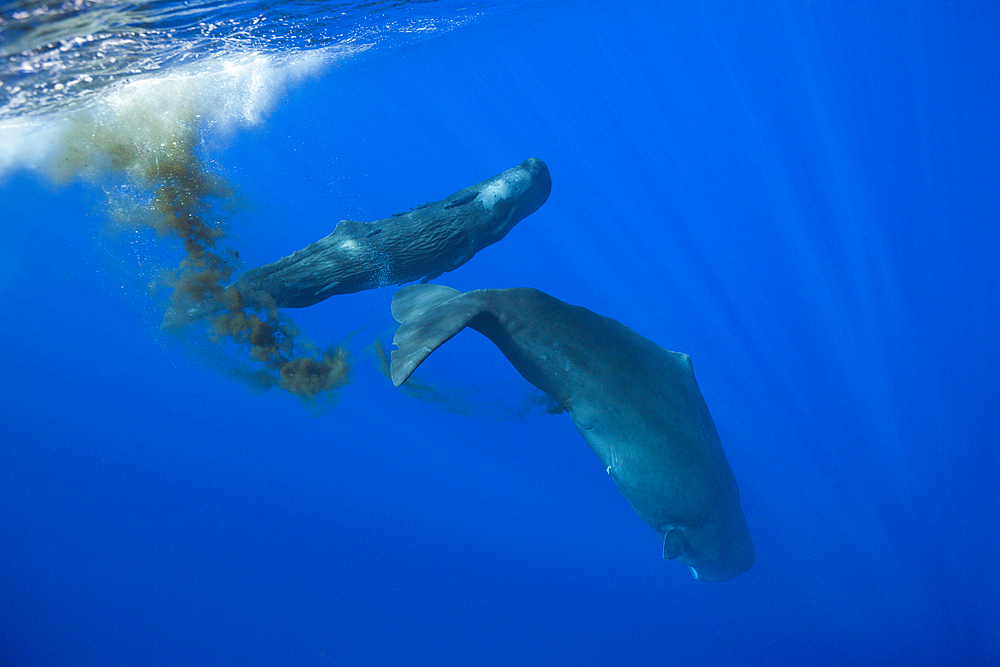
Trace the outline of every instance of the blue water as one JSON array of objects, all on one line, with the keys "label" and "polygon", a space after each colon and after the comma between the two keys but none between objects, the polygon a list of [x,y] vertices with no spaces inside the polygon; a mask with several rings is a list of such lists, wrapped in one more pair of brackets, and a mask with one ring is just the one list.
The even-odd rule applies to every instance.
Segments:
[{"label": "blue water", "polygon": [[[0,5],[0,342],[4,351],[0,448],[0,665],[702,665],[994,665],[1000,658],[1000,407],[999,402],[1000,255],[1000,11],[995,3],[633,2],[191,4]],[[134,223],[149,202],[139,167],[116,168],[112,147],[130,145],[142,160],[162,160],[181,139],[192,141],[189,156],[239,194],[218,216],[245,267],[271,262],[329,233],[339,219],[374,220],[456,191],[535,156],[547,162],[554,180],[550,200],[499,243],[436,281],[457,288],[531,286],[619,320],[665,347],[690,354],[737,479],[758,556],[754,568],[729,583],[705,584],[662,556],[657,536],[629,508],[566,416],[524,411],[534,393],[489,341],[468,330],[437,351],[417,373],[440,390],[439,403],[417,400],[383,378],[370,344],[392,340],[391,287],[338,297],[287,314],[315,345],[344,344],[354,359],[350,383],[310,406],[278,389],[257,391],[226,372],[236,352],[159,331],[166,300],[157,278],[180,260],[179,241]]]}]

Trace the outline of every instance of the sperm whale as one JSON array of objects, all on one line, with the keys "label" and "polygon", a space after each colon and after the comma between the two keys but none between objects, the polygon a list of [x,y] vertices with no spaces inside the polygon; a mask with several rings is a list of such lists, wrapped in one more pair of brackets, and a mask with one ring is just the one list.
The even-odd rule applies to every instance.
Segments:
[{"label": "sperm whale", "polygon": [[488,337],[527,380],[556,399],[568,411],[576,427],[633,509],[660,536],[663,558],[683,562],[700,582],[727,581],[750,569],[754,561],[754,548],[741,505],[736,481],[693,373],[690,356],[664,349],[620,323],[579,306],[571,305],[532,288],[486,289],[464,293],[439,285],[410,285],[398,290],[391,303],[392,315],[401,323],[393,341],[399,348],[391,353],[391,381],[400,386],[435,349],[468,326]]},{"label": "sperm whale", "polygon": [[176,303],[168,310],[163,322],[164,329],[179,326],[235,302],[245,305],[264,304],[292,308],[307,307],[332,296],[418,280],[429,281],[464,264],[482,249],[504,238],[515,225],[544,204],[552,190],[549,169],[541,159],[529,158],[517,166],[435,202],[429,202],[381,220],[364,222],[342,219],[329,235],[277,261],[246,271],[216,299]]}]

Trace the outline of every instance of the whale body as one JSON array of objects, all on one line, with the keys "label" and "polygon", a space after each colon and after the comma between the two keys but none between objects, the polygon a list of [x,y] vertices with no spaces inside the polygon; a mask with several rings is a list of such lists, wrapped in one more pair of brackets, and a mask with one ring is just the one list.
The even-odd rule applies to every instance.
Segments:
[{"label": "whale body", "polygon": [[552,190],[548,167],[540,159],[530,158],[519,165],[437,201],[424,204],[381,220],[365,222],[342,220],[329,235],[277,261],[248,270],[226,289],[222,298],[171,306],[164,319],[164,328],[179,326],[235,302],[247,305],[262,304],[293,308],[310,306],[331,296],[419,280],[426,282],[459,267],[484,248],[504,238],[516,224],[544,204]]},{"label": "whale body", "polygon": [[694,376],[690,356],[666,350],[618,322],[578,306],[570,305],[535,289],[520,288],[461,292],[439,285],[410,285],[399,290],[392,300],[392,315],[401,323],[393,341],[399,348],[392,352],[390,373],[393,383],[400,386],[432,351],[468,326],[487,336],[529,382],[554,397],[569,413],[575,425],[628,502],[662,540],[663,559],[675,559],[687,565],[699,581],[728,581],[749,569],[754,561],[754,549],[740,501],[738,488],[714,424]]}]

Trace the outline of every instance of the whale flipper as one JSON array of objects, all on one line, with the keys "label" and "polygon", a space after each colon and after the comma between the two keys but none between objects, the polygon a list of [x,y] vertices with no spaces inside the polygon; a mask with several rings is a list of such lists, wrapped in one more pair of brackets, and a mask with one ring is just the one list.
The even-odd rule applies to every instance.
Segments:
[{"label": "whale flipper", "polygon": [[686,547],[686,543],[682,532],[676,528],[670,528],[666,533],[664,537],[663,560],[673,560],[682,555]]}]

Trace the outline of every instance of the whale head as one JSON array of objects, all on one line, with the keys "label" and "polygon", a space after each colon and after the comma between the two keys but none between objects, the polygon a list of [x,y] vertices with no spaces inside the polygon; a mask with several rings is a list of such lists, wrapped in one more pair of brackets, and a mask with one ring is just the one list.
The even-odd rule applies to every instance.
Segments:
[{"label": "whale head", "polygon": [[487,228],[482,230],[483,237],[491,244],[505,237],[508,232],[521,220],[534,212],[544,204],[551,192],[551,178],[546,164],[541,160],[534,158],[529,158],[516,167],[512,168],[481,184],[474,202],[483,207],[487,214],[484,218]]}]

